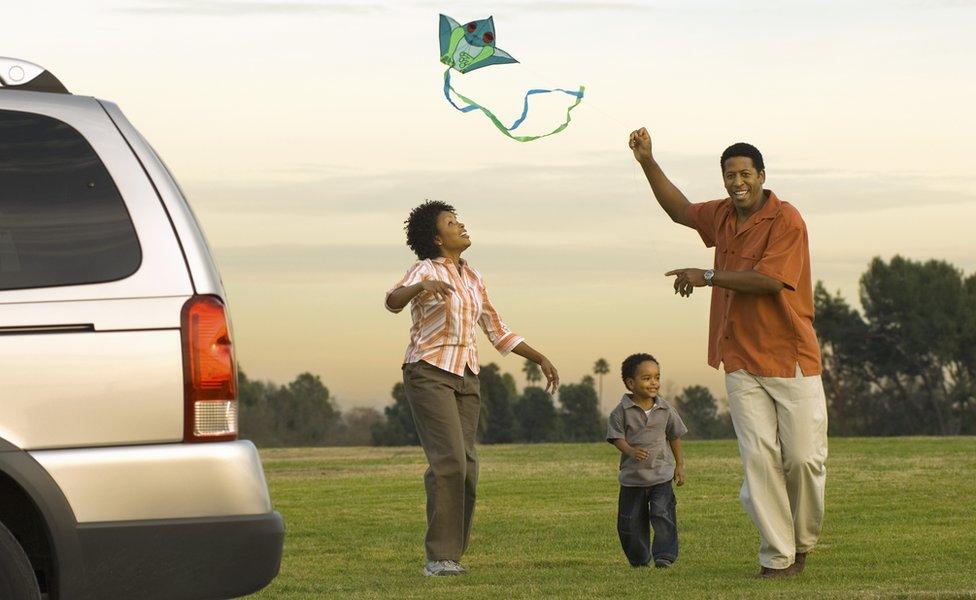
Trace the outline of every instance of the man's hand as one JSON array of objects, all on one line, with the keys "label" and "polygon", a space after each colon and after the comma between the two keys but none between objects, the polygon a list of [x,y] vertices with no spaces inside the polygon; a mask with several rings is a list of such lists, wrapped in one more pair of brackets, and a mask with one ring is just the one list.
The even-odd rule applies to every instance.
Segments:
[{"label": "man's hand", "polygon": [[539,365],[543,373],[547,379],[546,391],[550,393],[555,393],[559,385],[559,377],[558,372],[552,363],[546,358],[543,359]]},{"label": "man's hand", "polygon": [[641,164],[652,161],[652,146],[651,139],[647,130],[643,127],[632,132],[629,138],[629,146],[632,150],[635,158]]},{"label": "man's hand", "polygon": [[420,283],[423,290],[430,293],[438,300],[445,300],[454,290],[453,286],[445,282],[437,280],[425,280]]},{"label": "man's hand", "polygon": [[687,268],[669,271],[664,276],[676,276],[674,283],[674,291],[684,297],[690,296],[694,287],[702,287],[706,285],[704,277],[704,269]]},{"label": "man's hand", "polygon": [[644,461],[649,455],[648,451],[643,448],[633,448],[630,454],[631,457],[638,461]]},{"label": "man's hand", "polygon": [[685,481],[684,469],[683,465],[679,465],[675,467],[674,476],[674,480],[677,486],[682,486]]}]

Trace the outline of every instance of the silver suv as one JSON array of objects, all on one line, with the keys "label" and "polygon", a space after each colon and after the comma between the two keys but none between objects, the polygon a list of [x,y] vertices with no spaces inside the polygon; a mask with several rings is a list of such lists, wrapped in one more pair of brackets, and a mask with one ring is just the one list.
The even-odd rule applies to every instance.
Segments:
[{"label": "silver suv", "polygon": [[237,439],[237,375],[223,287],[204,237],[178,185],[155,152],[112,102],[71,95],[49,71],[25,61],[0,57],[0,597],[4,599],[136,599],[229,598],[265,587],[278,573],[284,534],[282,516],[273,511],[260,459],[252,443]]}]

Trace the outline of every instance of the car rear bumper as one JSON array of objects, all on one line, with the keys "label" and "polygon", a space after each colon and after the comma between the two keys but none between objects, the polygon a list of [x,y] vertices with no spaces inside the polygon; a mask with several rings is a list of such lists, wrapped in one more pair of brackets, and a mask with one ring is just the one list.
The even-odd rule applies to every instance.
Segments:
[{"label": "car rear bumper", "polygon": [[271,512],[261,515],[212,518],[174,519],[80,524],[77,529],[79,544],[83,556],[86,588],[80,596],[89,598],[190,599],[234,598],[259,590],[272,581],[279,571],[284,537],[284,524],[280,513]]}]

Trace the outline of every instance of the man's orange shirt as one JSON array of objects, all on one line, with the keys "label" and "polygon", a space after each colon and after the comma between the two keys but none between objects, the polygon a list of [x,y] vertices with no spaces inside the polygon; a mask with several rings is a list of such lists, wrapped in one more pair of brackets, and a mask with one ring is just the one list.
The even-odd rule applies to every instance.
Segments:
[{"label": "man's orange shirt", "polygon": [[746,294],[718,287],[712,289],[710,317],[708,363],[716,369],[723,362],[726,373],[742,369],[754,375],[772,377],[795,377],[797,363],[805,376],[821,374],[821,354],[813,325],[814,310],[809,251],[806,226],[798,211],[788,203],[780,201],[772,191],[764,190],[767,195],[766,203],[735,232],[736,213],[730,198],[693,204],[689,208],[690,216],[707,247],[715,247],[714,270],[744,271],[753,270],[782,282],[785,287],[776,294]]}]

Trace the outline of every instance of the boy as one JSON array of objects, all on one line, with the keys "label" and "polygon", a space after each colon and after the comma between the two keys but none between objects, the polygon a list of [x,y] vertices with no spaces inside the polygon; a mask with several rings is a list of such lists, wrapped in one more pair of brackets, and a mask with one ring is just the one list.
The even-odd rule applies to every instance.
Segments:
[{"label": "boy", "polygon": [[[680,437],[688,431],[677,412],[658,396],[660,385],[660,368],[656,359],[649,354],[639,353],[627,357],[622,364],[621,373],[624,384],[631,393],[625,394],[609,417],[607,440],[621,451],[619,472],[618,533],[624,553],[632,566],[647,566],[653,557],[656,568],[669,568],[677,558],[678,544],[675,506],[676,501],[671,484],[672,478],[679,487],[684,484],[684,466]],[[649,526],[655,531],[651,545]]]}]

